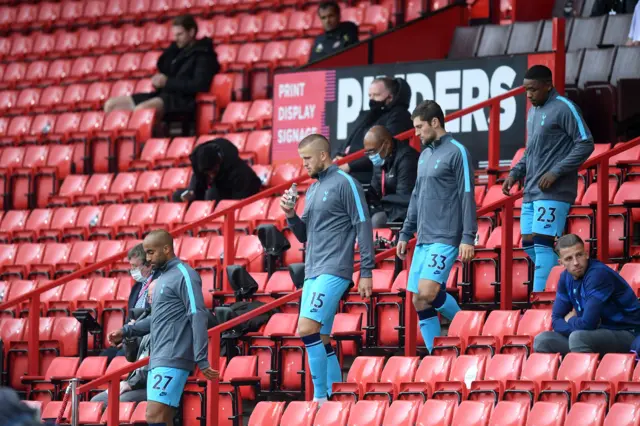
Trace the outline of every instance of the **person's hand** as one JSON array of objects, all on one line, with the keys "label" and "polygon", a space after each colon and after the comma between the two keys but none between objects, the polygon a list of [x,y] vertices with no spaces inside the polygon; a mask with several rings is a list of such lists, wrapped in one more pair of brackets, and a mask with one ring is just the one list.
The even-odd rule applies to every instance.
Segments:
[{"label": "person's hand", "polygon": [[120,384],[120,395],[124,394],[123,393],[131,391],[132,389],[128,382],[126,381],[121,381]]},{"label": "person's hand", "polygon": [[407,252],[407,242],[405,241],[399,241],[396,248],[397,256],[399,258],[402,260],[405,260]]},{"label": "person's hand", "polygon": [[358,284],[358,291],[361,297],[363,298],[367,298],[371,297],[372,293],[372,279],[371,277],[365,278],[361,277]]},{"label": "person's hand", "polygon": [[576,316],[576,312],[574,308],[573,310],[564,317],[565,321],[568,322],[570,318]]},{"label": "person's hand", "polygon": [[510,192],[511,189],[516,182],[516,181],[513,177],[509,176],[510,177],[507,177],[503,184],[502,189],[503,194],[507,196],[511,195]]},{"label": "person's hand", "polygon": [[557,179],[557,177],[554,173],[550,172],[546,172],[540,179],[538,184],[539,188],[539,189],[543,191],[548,189],[554,184]]},{"label": "person's hand", "polygon": [[157,89],[165,87],[168,78],[166,75],[162,74],[158,74],[154,75],[151,80],[151,84]]},{"label": "person's hand", "polygon": [[283,211],[284,212],[286,217],[290,219],[294,217],[296,213],[295,212],[295,206],[291,207],[290,203],[291,199],[291,195],[288,189],[283,195],[280,200],[280,206]]},{"label": "person's hand", "polygon": [[108,339],[111,344],[115,346],[119,345],[122,342],[123,338],[123,333],[122,329],[111,332],[108,336]]},{"label": "person's hand", "polygon": [[193,201],[194,197],[194,191],[190,190],[187,190],[181,194],[181,200],[185,202],[189,202]]},{"label": "person's hand", "polygon": [[217,370],[213,370],[213,369],[209,367],[201,371],[207,380],[213,380],[218,378],[219,377],[219,373]]},{"label": "person's hand", "polygon": [[128,325],[133,325],[136,321],[137,320],[133,319],[129,321]]},{"label": "person's hand", "polygon": [[472,260],[474,256],[474,246],[470,244],[461,243],[459,247],[459,256],[461,261],[464,262],[468,262]]}]

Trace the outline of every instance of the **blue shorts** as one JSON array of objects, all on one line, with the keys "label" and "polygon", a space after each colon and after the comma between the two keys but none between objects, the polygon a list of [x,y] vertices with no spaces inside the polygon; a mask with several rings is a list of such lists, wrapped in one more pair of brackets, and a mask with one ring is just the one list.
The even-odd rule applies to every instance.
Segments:
[{"label": "blue shorts", "polygon": [[562,236],[565,226],[566,220],[570,207],[570,203],[548,200],[538,200],[530,203],[523,203],[521,211],[521,216],[520,223],[522,235],[538,234],[555,237]]},{"label": "blue shorts", "polygon": [[157,367],[148,372],[147,385],[147,400],[156,402],[176,408],[178,407],[180,402],[187,379],[189,375],[189,371],[181,369],[166,367]]},{"label": "blue shorts", "polygon": [[423,244],[417,245],[412,259],[411,266],[408,278],[407,291],[414,293],[418,293],[418,285],[420,279],[428,279],[440,283],[444,290],[450,272],[458,256],[459,248],[441,243],[433,243],[431,244]]},{"label": "blue shorts", "polygon": [[344,278],[327,274],[323,274],[313,278],[305,279],[303,286],[303,291],[301,299],[300,313],[300,317],[307,318],[322,324],[320,334],[325,335],[330,335],[339,303],[344,293],[349,287],[351,281]]}]

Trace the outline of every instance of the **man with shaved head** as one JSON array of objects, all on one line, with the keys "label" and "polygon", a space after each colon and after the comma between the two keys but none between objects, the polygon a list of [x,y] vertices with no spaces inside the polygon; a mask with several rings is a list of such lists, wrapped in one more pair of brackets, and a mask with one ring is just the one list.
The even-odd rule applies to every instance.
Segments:
[{"label": "man with shaved head", "polygon": [[191,267],[177,258],[174,252],[172,236],[166,230],[154,230],[147,235],[143,242],[143,247],[148,261],[160,275],[153,287],[153,304],[151,316],[111,333],[108,337],[112,344],[119,344],[124,337],[140,337],[151,333],[151,354],[147,385],[147,398],[146,421],[151,426],[172,426],[175,410],[179,405],[186,380],[196,363],[207,379],[212,380],[218,376],[218,372],[211,368],[208,359],[207,312],[203,299],[201,278]]},{"label": "man with shaved head", "polygon": [[367,199],[369,206],[373,228],[385,227],[387,222],[403,222],[406,217],[411,195],[416,182],[419,153],[407,143],[395,140],[390,132],[383,126],[378,125],[371,128],[364,137],[364,146],[365,152],[373,166],[371,186],[367,194]]},{"label": "man with shaved head", "polygon": [[370,297],[372,289],[372,271],[374,267],[374,255],[372,229],[364,193],[359,183],[331,162],[329,142],[323,135],[312,134],[301,140],[298,150],[309,176],[317,180],[307,190],[305,208],[301,219],[297,215],[288,190],[280,204],[287,218],[288,224],[299,241],[306,244],[305,274],[298,326],[298,330],[308,353],[314,388],[314,400],[321,404],[326,401],[334,382],[342,381],[341,369],[330,341],[330,336],[334,319],[340,300],[352,282],[354,259],[354,248],[357,236],[361,256],[358,289],[362,297]]}]

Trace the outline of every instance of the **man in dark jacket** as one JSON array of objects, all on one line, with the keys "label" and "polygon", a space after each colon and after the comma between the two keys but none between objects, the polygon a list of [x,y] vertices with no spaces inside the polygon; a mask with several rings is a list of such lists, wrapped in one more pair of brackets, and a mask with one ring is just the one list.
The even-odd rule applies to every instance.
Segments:
[{"label": "man in dark jacket", "polygon": [[380,228],[385,226],[387,222],[403,222],[406,217],[409,203],[416,182],[419,153],[407,143],[397,141],[384,126],[374,126],[367,133],[364,139],[364,147],[367,157],[373,165],[373,173],[370,187],[366,197],[370,210],[373,228]]},{"label": "man in dark jacket", "polygon": [[202,144],[195,147],[190,157],[193,173],[189,187],[185,189],[178,189],[173,196],[174,202],[200,200],[213,200],[217,201],[225,199],[244,199],[259,192],[262,184],[261,180],[247,163],[240,158],[237,147],[224,138],[218,138]]},{"label": "man in dark jacket", "polygon": [[356,24],[349,21],[341,22],[340,17],[340,6],[334,1],[322,1],[318,7],[318,15],[322,23],[325,33],[317,36],[313,45],[310,57],[309,62],[313,62],[332,54],[348,46],[358,43],[358,28]]},{"label": "man in dark jacket", "polygon": [[152,84],[156,90],[150,93],[136,93],[130,96],[120,96],[108,99],[104,106],[105,112],[117,110],[155,109],[160,118],[167,114],[189,114],[195,111],[195,98],[197,93],[208,92],[213,78],[220,68],[214,48],[212,40],[208,38],[196,39],[198,28],[195,19],[190,14],[174,18],[172,26],[174,41],[161,55],[157,63],[158,73],[152,77]]},{"label": "man in dark jacket", "polygon": [[[408,110],[411,97],[411,88],[405,80],[400,78],[381,77],[373,80],[369,88],[369,111],[361,113],[356,122],[356,126],[343,145],[337,145],[332,155],[340,158],[342,153],[352,153],[362,149],[364,138],[369,129],[377,124],[384,127],[394,136],[405,131],[412,129],[411,115]],[[371,180],[372,165],[367,156],[341,167],[345,171],[349,173],[364,184],[368,184]]]}]

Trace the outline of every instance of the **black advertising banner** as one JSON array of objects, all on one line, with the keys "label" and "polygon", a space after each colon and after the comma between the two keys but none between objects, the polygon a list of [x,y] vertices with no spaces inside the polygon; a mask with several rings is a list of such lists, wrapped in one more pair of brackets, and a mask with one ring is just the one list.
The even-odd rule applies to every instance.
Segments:
[{"label": "black advertising banner", "polygon": [[[446,115],[504,93],[521,85],[528,65],[527,55],[501,57],[391,64],[341,68],[329,72],[335,76],[335,93],[325,99],[323,134],[328,132],[332,142],[342,143],[355,127],[357,119],[362,112],[369,109],[368,89],[373,79],[379,76],[390,76],[404,78],[411,88],[412,94],[409,107],[410,112],[423,100],[432,99],[439,103]],[[489,107],[446,123],[447,130],[469,149],[476,163],[488,159],[488,135]],[[525,141],[526,99],[521,95],[501,101],[500,127],[501,131],[501,160],[510,160]],[[278,118],[274,114],[274,130]]]}]

